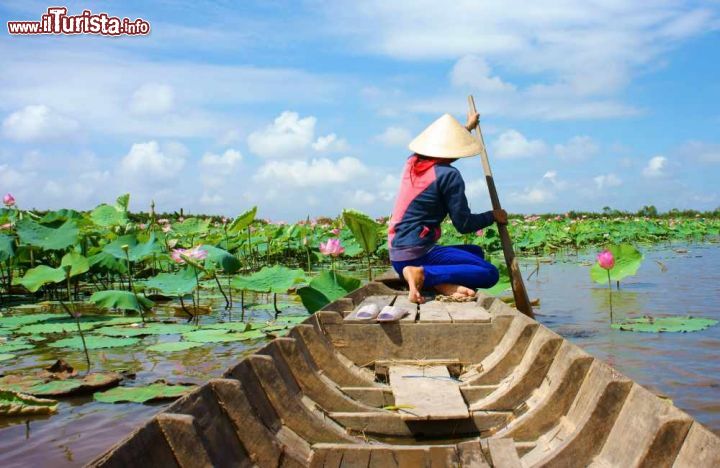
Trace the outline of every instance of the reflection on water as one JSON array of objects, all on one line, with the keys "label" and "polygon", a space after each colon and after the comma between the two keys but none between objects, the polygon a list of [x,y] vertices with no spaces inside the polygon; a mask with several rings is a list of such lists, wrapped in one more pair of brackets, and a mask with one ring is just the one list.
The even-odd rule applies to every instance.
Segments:
[{"label": "reflection on water", "polygon": [[[559,257],[554,264],[542,264],[538,275],[526,282],[530,295],[541,299],[538,320],[652,391],[668,396],[677,405],[714,431],[720,434],[720,362],[716,357],[720,347],[720,325],[695,333],[632,333],[610,329],[608,286],[590,282],[589,267],[580,265],[580,261],[594,261],[594,251],[578,256]],[[673,315],[701,316],[720,320],[720,246],[716,244],[686,245],[688,252],[679,254],[668,247],[639,247],[646,257],[637,275],[621,283],[618,291],[613,284],[612,301],[615,321],[629,317]],[[525,276],[533,270],[528,263]],[[664,273],[657,260],[667,268]]]}]

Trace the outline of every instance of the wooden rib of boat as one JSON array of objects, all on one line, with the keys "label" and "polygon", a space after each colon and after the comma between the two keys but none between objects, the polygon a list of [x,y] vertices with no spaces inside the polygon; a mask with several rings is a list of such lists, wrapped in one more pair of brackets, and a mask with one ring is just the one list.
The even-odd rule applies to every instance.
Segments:
[{"label": "wooden rib of boat", "polygon": [[[223,378],[211,380],[148,421],[131,435],[90,464],[101,467],[151,466],[370,467],[502,467],[541,466],[703,467],[720,466],[720,439],[670,402],[660,398],[535,321],[523,315],[496,298],[480,295],[475,303],[451,303],[431,301],[416,308],[391,280],[373,282],[334,302],[292,329],[288,336],[274,340],[227,371]],[[399,322],[379,324],[344,319],[353,311],[370,302],[403,306],[413,312]]]}]

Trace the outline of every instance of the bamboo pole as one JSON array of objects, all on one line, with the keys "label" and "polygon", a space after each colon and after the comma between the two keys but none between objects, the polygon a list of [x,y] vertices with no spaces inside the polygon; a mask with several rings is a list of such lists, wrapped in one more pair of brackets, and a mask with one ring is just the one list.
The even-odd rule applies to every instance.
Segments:
[{"label": "bamboo pole", "polygon": [[[534,315],[512,245],[507,226],[503,224],[497,224],[498,230],[506,263],[510,274],[512,289],[516,307],[519,311],[534,319]],[[493,210],[500,210],[501,206],[495,185],[479,122],[478,122],[475,135],[482,147],[481,158],[488,188]],[[477,112],[473,96],[471,94],[468,98],[469,109],[473,113]]]}]

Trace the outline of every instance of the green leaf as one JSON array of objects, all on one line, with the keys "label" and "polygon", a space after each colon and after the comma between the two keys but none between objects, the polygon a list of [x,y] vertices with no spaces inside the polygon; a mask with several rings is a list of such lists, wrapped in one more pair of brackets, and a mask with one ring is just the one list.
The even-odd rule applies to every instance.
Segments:
[{"label": "green leaf", "polygon": [[15,255],[15,242],[13,237],[4,234],[0,234],[0,262],[6,262]]},{"label": "green leaf", "polygon": [[309,285],[298,290],[298,294],[301,298],[303,304],[310,313],[313,313],[330,303],[342,297],[360,287],[361,283],[359,279],[348,277],[328,271],[324,271],[312,280]]},{"label": "green leaf", "polygon": [[141,296],[138,296],[128,291],[110,290],[94,292],[89,301],[102,308],[109,309],[131,310],[139,312],[150,309],[154,306],[153,302]]},{"label": "green leaf", "polygon": [[367,254],[373,254],[377,249],[378,245],[380,225],[368,216],[356,210],[343,210],[342,215],[345,223],[352,233],[358,243]]},{"label": "green leaf", "polygon": [[265,293],[272,292],[281,293],[285,293],[297,283],[304,281],[305,277],[303,270],[297,269],[291,269],[280,265],[276,265],[272,267],[264,267],[259,271],[247,276],[239,276],[234,278],[231,283],[231,286],[236,289]]},{"label": "green leaf", "polygon": [[499,278],[498,282],[490,288],[484,289],[478,289],[490,295],[498,295],[506,291],[511,288],[511,280],[506,264],[503,262],[491,262],[498,268],[499,274]]},{"label": "green leaf", "polygon": [[150,346],[146,348],[149,351],[163,353],[182,351],[193,348],[202,346],[202,343],[185,341],[180,341],[174,342],[161,343]]},{"label": "green leaf", "polygon": [[195,329],[193,325],[174,323],[168,323],[148,322],[143,327],[141,323],[136,326],[110,326],[97,329],[94,333],[107,336],[120,337],[127,337],[151,335],[168,335],[179,334],[189,332]]},{"label": "green leaf", "polygon": [[0,361],[3,361],[13,359],[17,356],[13,354],[6,354],[2,353],[4,354],[0,354]]},{"label": "green leaf", "polygon": [[23,338],[17,338],[12,340],[4,341],[0,341],[0,353],[10,353],[22,350],[31,349],[35,347],[33,344],[27,342],[27,340]]},{"label": "green leaf", "polygon": [[15,278],[12,283],[24,286],[29,292],[35,292],[43,286],[43,285],[61,282],[66,279],[66,274],[64,268],[54,268],[44,265],[39,265],[37,267],[27,270],[25,275],[21,278]]},{"label": "green leaf", "polygon": [[89,262],[87,258],[80,254],[75,252],[69,252],[62,257],[61,263],[61,267],[70,267],[69,276],[74,277],[84,273],[89,270]]},{"label": "green leaf", "polygon": [[148,279],[145,283],[146,288],[156,289],[162,293],[171,296],[183,296],[194,291],[197,286],[195,274],[193,268],[187,268],[173,273],[161,273]]},{"label": "green leaf", "polygon": [[101,204],[94,209],[90,214],[90,219],[98,226],[105,228],[116,226],[125,226],[129,221],[127,215],[127,211],[115,206],[105,204]]},{"label": "green leaf", "polygon": [[103,248],[103,252],[109,254],[122,261],[126,261],[126,254],[122,247],[127,245],[128,249],[127,255],[132,262],[141,261],[157,253],[162,252],[162,247],[153,232],[147,242],[143,243],[139,243],[135,235],[131,234],[123,236],[108,244]]},{"label": "green leaf", "polygon": [[60,318],[59,314],[42,313],[38,314],[34,314],[16,315],[0,317],[0,325],[7,328],[14,328],[47,320]]},{"label": "green leaf", "polygon": [[[40,323],[30,324],[20,327],[15,332],[19,334],[49,334],[72,333],[77,331],[77,325],[75,319],[67,317],[58,317]],[[80,323],[81,330],[85,331],[93,329],[102,319],[95,317],[82,317]]]},{"label": "green leaf", "polygon": [[192,217],[186,219],[181,223],[172,223],[172,230],[179,235],[188,236],[197,236],[208,232],[210,223],[210,219],[203,220],[201,219]]},{"label": "green leaf", "polygon": [[239,259],[227,251],[218,247],[207,245],[203,245],[201,249],[209,252],[205,261],[207,267],[208,263],[213,264],[221,268],[226,274],[234,274],[242,267]]},{"label": "green leaf", "polygon": [[143,403],[154,400],[173,399],[180,397],[194,389],[196,386],[186,385],[170,385],[163,383],[154,383],[150,385],[139,387],[117,387],[104,392],[95,393],[94,398],[97,402],[110,403],[126,402]]},{"label": "green leaf", "polygon": [[[615,265],[609,270],[611,281],[619,281],[630,276],[635,275],[642,263],[643,256],[635,247],[630,244],[611,245],[607,249],[612,253],[615,260]],[[608,284],[608,271],[600,267],[599,263],[595,262],[590,271],[591,279],[597,283],[604,284]]]},{"label": "green leaf", "polygon": [[265,338],[265,334],[257,330],[251,330],[240,333],[235,333],[222,329],[202,329],[200,330],[182,334],[183,340],[201,343],[213,343],[230,342],[252,340],[261,338]]},{"label": "green leaf", "polygon": [[123,378],[120,374],[112,372],[104,372],[92,373],[82,377],[78,376],[62,379],[57,379],[42,371],[42,375],[33,374],[15,375],[6,375],[0,379],[0,390],[14,391],[36,396],[49,396],[56,397],[88,392],[96,389],[105,388],[116,384]]},{"label": "green leaf", "polygon": [[653,317],[646,316],[641,318],[629,319],[622,322],[614,323],[610,326],[614,329],[625,331],[644,332],[649,332],[653,333],[662,332],[689,332],[700,331],[717,324],[717,320],[684,316],[674,316],[653,318]]},{"label": "green leaf", "polygon": [[79,230],[76,223],[72,220],[68,220],[58,228],[50,228],[37,223],[26,217],[16,223],[17,232],[22,243],[47,250],[59,250],[64,249],[76,243],[79,235]]},{"label": "green leaf", "polygon": [[125,274],[127,271],[127,267],[125,261],[117,258],[115,256],[103,251],[101,251],[88,259],[91,268],[102,273],[120,273]]},{"label": "green leaf", "polygon": [[116,206],[119,210],[127,212],[129,208],[129,203],[130,195],[131,194],[127,193],[117,197],[116,202]]},{"label": "green leaf", "polygon": [[257,207],[256,206],[236,217],[233,221],[228,227],[228,231],[232,233],[238,233],[242,231],[250,225],[255,219],[257,211]]},{"label": "green leaf", "polygon": [[[95,349],[112,348],[130,346],[138,343],[141,341],[136,338],[121,338],[93,335],[85,335],[85,344],[89,350]],[[81,337],[76,336],[74,337],[62,339],[49,344],[47,346],[54,348],[67,348],[83,350],[83,345]]]},{"label": "green leaf", "polygon": [[[54,400],[37,398],[30,395],[22,394],[18,392],[8,391],[0,391],[0,416],[23,416],[47,414],[56,413],[58,402]],[[0,361],[3,359],[0,356]]]}]

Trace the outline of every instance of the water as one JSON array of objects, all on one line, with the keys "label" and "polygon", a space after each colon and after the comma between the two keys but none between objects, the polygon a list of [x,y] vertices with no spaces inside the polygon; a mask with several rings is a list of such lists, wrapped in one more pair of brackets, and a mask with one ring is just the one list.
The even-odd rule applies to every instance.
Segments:
[{"label": "water", "polygon": [[[541,298],[541,306],[536,312],[539,321],[655,393],[668,397],[679,407],[720,435],[720,361],[716,358],[720,345],[720,324],[700,332],[686,333],[634,333],[614,330],[609,327],[609,299],[607,285],[594,284],[589,278],[589,267],[578,263],[594,261],[594,252],[575,256],[558,257],[554,264],[541,264],[539,274],[526,282],[530,297]],[[646,259],[636,275],[621,282],[620,290],[613,289],[612,301],[615,322],[627,317],[678,315],[700,316],[720,320],[720,246],[716,244],[678,245],[652,248],[641,247]],[[535,268],[534,262],[523,267],[525,278]],[[664,273],[656,260],[668,268]]]},{"label": "water", "polygon": [[[716,432],[720,433],[720,364],[715,355],[720,346],[720,324],[702,332],[649,334],[623,332],[609,329],[608,287],[592,283],[589,277],[589,267],[579,263],[594,261],[594,254],[590,252],[579,255],[557,256],[552,264],[542,263],[538,274],[526,282],[531,297],[541,298],[541,306],[536,311],[538,320],[651,390],[671,398],[675,404]],[[91,460],[121,439],[144,421],[168,405],[110,404],[95,403],[91,397],[62,399],[57,414],[53,416],[0,420],[0,455],[3,467],[22,466],[79,466]],[[692,315],[720,319],[720,244],[669,246],[641,248],[646,258],[637,275],[623,282],[619,291],[613,290],[614,320],[643,315]],[[214,344],[171,354],[154,355],[143,352],[144,348],[161,340],[177,340],[169,336],[150,336],[134,347],[91,351],[94,371],[124,369],[135,374],[135,384],[149,383],[161,377],[171,382],[202,382],[221,375],[225,369],[262,344],[258,341]],[[16,361],[0,363],[3,374],[34,369],[51,364],[61,353],[57,350],[50,352],[41,348],[30,353],[18,352],[22,357]],[[62,357],[80,370],[84,369],[84,355],[80,352],[64,352]],[[288,314],[302,311],[301,307],[297,304],[283,307]],[[535,262],[522,265],[525,278],[535,268]],[[269,316],[265,311],[254,311],[254,316],[267,320]],[[221,313],[223,305],[216,297],[215,310]],[[668,269],[663,273],[655,260],[662,262]],[[675,253],[678,248],[687,249],[687,253]],[[355,274],[362,278],[364,271],[359,269]],[[240,311],[235,310],[232,315],[237,319]]]}]

